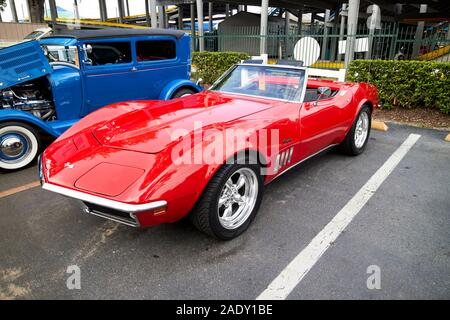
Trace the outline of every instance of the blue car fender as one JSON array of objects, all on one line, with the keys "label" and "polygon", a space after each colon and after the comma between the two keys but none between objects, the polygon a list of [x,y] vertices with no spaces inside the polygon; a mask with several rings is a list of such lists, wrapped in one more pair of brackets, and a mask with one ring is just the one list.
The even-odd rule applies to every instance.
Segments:
[{"label": "blue car fender", "polygon": [[25,123],[33,125],[41,129],[50,135],[56,137],[62,134],[58,130],[49,125],[49,123],[43,121],[36,117],[31,114],[27,113],[23,111],[10,109],[4,109],[0,111],[0,123],[12,121],[16,121]]},{"label": "blue car fender", "polygon": [[179,80],[174,80],[170,82],[164,87],[159,96],[159,100],[169,100],[177,90],[183,87],[199,92],[203,90],[202,88],[191,81],[189,80],[177,79]]}]

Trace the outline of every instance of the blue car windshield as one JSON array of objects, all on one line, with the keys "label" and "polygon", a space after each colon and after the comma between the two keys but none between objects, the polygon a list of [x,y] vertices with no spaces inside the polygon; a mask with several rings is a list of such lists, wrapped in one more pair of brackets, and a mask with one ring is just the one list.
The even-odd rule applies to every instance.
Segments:
[{"label": "blue car windshield", "polygon": [[300,101],[304,88],[305,74],[305,70],[300,68],[260,65],[237,65],[214,84],[211,90],[227,93],[233,93],[261,97],[291,101]]},{"label": "blue car windshield", "polygon": [[79,67],[78,50],[76,46],[49,45],[44,45],[40,44],[47,58],[50,63],[55,62],[62,62],[71,64]]}]

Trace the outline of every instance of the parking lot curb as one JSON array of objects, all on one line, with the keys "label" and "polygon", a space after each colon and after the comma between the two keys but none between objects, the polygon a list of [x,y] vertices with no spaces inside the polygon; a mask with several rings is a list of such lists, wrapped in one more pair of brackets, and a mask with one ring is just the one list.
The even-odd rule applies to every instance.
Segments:
[{"label": "parking lot curb", "polygon": [[447,135],[444,139],[445,141],[450,142],[450,133],[448,134]]},{"label": "parking lot curb", "polygon": [[381,131],[388,131],[388,127],[384,122],[373,120],[372,123],[372,127],[371,125],[372,129],[373,129]]}]

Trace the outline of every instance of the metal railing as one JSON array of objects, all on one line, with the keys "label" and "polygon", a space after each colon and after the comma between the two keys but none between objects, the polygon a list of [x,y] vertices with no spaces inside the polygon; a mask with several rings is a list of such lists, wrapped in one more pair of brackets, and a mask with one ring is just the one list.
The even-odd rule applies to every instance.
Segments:
[{"label": "metal railing", "polygon": [[[401,26],[396,23],[385,23],[380,30],[369,30],[366,25],[360,25],[357,30],[354,59],[410,60],[432,60],[450,62],[450,41],[448,37],[448,31],[443,28],[426,29],[422,38],[416,36],[416,26]],[[347,37],[337,32],[338,30],[330,28],[325,32],[323,26],[315,26],[303,27],[301,33],[293,26],[286,35],[284,31],[284,26],[271,26],[266,37],[268,58],[277,59],[293,59],[294,46],[302,37],[312,37],[320,44],[320,53],[318,61],[312,66],[333,69],[343,68],[344,64],[345,44]],[[259,33],[259,26],[250,27],[233,27],[222,30],[220,29],[204,35],[205,51],[228,51],[243,52],[253,55],[259,55],[260,41],[262,37]],[[194,49],[198,51],[199,36],[194,36]]]}]

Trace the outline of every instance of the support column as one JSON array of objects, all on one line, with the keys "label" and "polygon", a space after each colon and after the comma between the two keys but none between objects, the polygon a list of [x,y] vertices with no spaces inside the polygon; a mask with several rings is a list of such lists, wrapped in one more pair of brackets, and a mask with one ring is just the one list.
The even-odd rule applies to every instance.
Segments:
[{"label": "support column", "polygon": [[99,0],[99,5],[100,17],[101,21],[106,21],[107,19],[107,13],[106,4],[105,0]]},{"label": "support column", "polygon": [[128,16],[130,16],[130,14],[129,1],[127,0],[125,0],[126,14]]},{"label": "support column", "polygon": [[157,10],[156,0],[149,0],[150,2],[150,10],[151,26],[152,28],[156,28],[158,27]]},{"label": "support column", "polygon": [[151,27],[150,10],[149,9],[149,0],[144,0],[145,2],[145,11],[146,21],[146,25],[149,27]]},{"label": "support column", "polygon": [[[348,7],[346,3],[344,3],[343,5],[342,3],[341,17],[339,33],[339,42],[343,41],[344,40],[345,28],[346,22],[346,18],[348,14]],[[342,61],[342,55],[338,53],[338,61]]]},{"label": "support column", "polygon": [[225,15],[227,19],[230,15],[230,5],[227,3],[225,7]]},{"label": "support column", "polygon": [[[420,47],[422,44],[423,35],[424,27],[424,21],[420,21],[417,23],[417,27],[415,37],[415,41],[413,46],[412,57],[413,58],[417,57],[419,55]],[[421,4],[420,7],[420,13],[426,13],[427,9],[427,5],[425,4]]]},{"label": "support column", "polygon": [[191,43],[192,51],[196,50],[195,49],[195,5],[196,4],[192,3],[190,5],[190,11],[191,29]]},{"label": "support column", "polygon": [[164,28],[164,14],[165,16],[164,10],[164,6],[160,5],[159,7],[158,5],[158,28]]},{"label": "support column", "polygon": [[448,31],[447,35],[446,40],[450,40],[450,19],[448,22]]},{"label": "support column", "polygon": [[78,4],[78,0],[74,0],[73,7],[74,5],[74,15],[76,20],[79,20],[80,18]]},{"label": "support column", "polygon": [[303,12],[304,8],[302,6],[302,8],[298,10],[298,20],[297,25],[298,31],[298,35],[301,35],[302,31],[303,21]]},{"label": "support column", "polygon": [[[289,52],[291,52],[291,51],[288,45],[289,44],[289,40],[290,22],[290,13],[286,8],[285,13],[285,21],[284,25],[285,39],[285,49],[284,58],[287,59],[288,57]],[[283,55],[283,54],[282,50],[280,50],[281,55]],[[283,58],[282,56],[281,58]]]},{"label": "support column", "polygon": [[337,36],[339,24],[339,14],[340,8],[338,5],[335,9],[335,14],[333,23],[331,31],[331,35],[330,54],[330,59],[331,61],[335,61],[336,57],[337,43]]},{"label": "support column", "polygon": [[208,26],[209,32],[212,32],[213,30],[213,4],[214,3],[210,2],[208,4],[208,15],[209,19]]},{"label": "support column", "polygon": [[183,20],[184,19],[183,12],[183,8],[180,4],[178,7],[178,28],[179,30],[183,30],[184,29],[184,25]]},{"label": "support column", "polygon": [[357,28],[358,18],[360,0],[349,0],[348,9],[347,33],[346,49],[345,58],[345,68],[347,69],[350,63],[354,58],[354,54]]},{"label": "support column", "polygon": [[55,24],[56,24],[57,14],[57,9],[56,5],[55,0],[49,0],[49,6],[51,18],[52,23]]},{"label": "support column", "polygon": [[163,7],[164,10],[163,11],[164,14],[163,17],[164,18],[163,21],[164,28],[169,28],[169,18],[166,8],[167,10],[167,6],[165,4]]},{"label": "support column", "polygon": [[324,17],[324,31],[322,44],[321,53],[321,59],[324,60],[326,59],[326,54],[328,46],[328,35],[329,31],[328,29],[328,25],[330,18],[330,10],[328,9],[326,9]]},{"label": "support column", "polygon": [[119,23],[123,23],[124,11],[124,9],[123,0],[117,0],[118,6]]},{"label": "support column", "polygon": [[204,51],[204,34],[203,15],[203,0],[196,0],[197,12],[198,29],[199,43],[199,50],[200,52]]},{"label": "support column", "polygon": [[267,51],[267,45],[268,25],[268,16],[269,0],[261,0],[261,11],[260,32],[260,37],[261,35],[260,42],[260,53],[261,55],[269,53]]},{"label": "support column", "polygon": [[379,28],[379,17],[380,15],[379,6],[375,4],[371,5],[372,10],[369,24],[368,49],[365,56],[366,59],[372,59],[373,45],[374,37],[376,28]]},{"label": "support column", "polygon": [[284,23],[285,31],[285,35],[288,35],[290,28],[290,12],[286,10],[285,13],[285,25]]},{"label": "support column", "polygon": [[17,23],[18,22],[18,18],[15,2],[14,0],[9,0],[9,7],[10,5],[13,21]]}]

